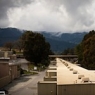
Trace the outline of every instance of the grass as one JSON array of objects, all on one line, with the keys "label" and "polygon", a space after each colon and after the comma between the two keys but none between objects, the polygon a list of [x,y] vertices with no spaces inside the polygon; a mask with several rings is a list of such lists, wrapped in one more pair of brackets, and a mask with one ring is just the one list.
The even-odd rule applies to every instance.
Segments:
[{"label": "grass", "polygon": [[24,70],[23,69],[23,73],[27,75],[31,75],[38,74],[37,72],[32,72]]},{"label": "grass", "polygon": [[[46,67],[42,65],[36,68],[38,69],[35,71],[41,71],[45,70]],[[35,67],[32,63],[28,63],[28,69],[30,70],[34,70],[34,66]]]}]

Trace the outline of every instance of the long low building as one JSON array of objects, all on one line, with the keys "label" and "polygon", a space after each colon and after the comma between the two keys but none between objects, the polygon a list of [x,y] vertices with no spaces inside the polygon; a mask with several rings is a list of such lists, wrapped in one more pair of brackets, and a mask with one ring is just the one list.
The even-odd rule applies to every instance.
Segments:
[{"label": "long low building", "polygon": [[43,80],[44,81],[38,82],[38,95],[95,95],[95,71],[91,70],[88,70],[77,65],[78,64],[73,64],[69,62],[62,59],[56,58],[56,62],[55,62],[56,64],[55,65],[51,65],[46,72],[46,75]]}]

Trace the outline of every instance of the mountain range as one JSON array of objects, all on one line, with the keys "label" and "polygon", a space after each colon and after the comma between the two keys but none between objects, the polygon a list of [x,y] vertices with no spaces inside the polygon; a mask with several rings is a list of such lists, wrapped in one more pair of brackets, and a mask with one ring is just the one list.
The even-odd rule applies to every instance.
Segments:
[{"label": "mountain range", "polygon": [[[46,39],[46,41],[50,43],[51,47],[51,50],[55,52],[61,52],[66,49],[69,48],[73,48],[82,41],[83,38],[86,33],[87,35],[87,32],[73,33],[65,33],[59,34],[61,33],[55,33],[55,34],[50,32],[44,31],[40,31],[41,35],[42,33],[43,35]],[[7,42],[13,42],[20,38],[20,37],[23,33],[25,30],[21,30],[16,28],[0,28],[0,46],[2,46]]]}]

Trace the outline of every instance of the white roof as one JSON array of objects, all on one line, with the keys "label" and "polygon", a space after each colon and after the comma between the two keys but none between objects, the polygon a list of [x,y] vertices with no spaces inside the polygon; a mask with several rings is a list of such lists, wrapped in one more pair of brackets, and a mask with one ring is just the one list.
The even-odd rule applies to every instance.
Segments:
[{"label": "white roof", "polygon": [[50,83],[53,84],[51,83],[56,83],[56,81],[39,81],[39,83],[48,83],[46,84]]},{"label": "white roof", "polygon": [[9,57],[8,57],[0,57],[0,59],[5,59],[3,60],[10,59]]},{"label": "white roof", "polygon": [[[88,70],[78,66],[67,61],[61,59],[61,61],[58,57],[57,60],[57,83],[58,85],[67,84],[77,84],[75,83],[79,84],[83,83],[82,80],[83,79],[78,79],[78,75],[84,75],[84,77],[89,78],[90,82],[91,80],[90,84],[91,82],[95,83],[95,71],[94,70],[92,71]],[[73,71],[77,71],[77,74],[73,74]],[[74,69],[70,71],[70,68]],[[64,65],[67,64],[68,64],[68,66]]]},{"label": "white roof", "polygon": [[48,70],[45,72],[57,72],[57,70]]},{"label": "white roof", "polygon": [[57,69],[57,67],[55,66],[50,66],[47,68],[53,69]]}]

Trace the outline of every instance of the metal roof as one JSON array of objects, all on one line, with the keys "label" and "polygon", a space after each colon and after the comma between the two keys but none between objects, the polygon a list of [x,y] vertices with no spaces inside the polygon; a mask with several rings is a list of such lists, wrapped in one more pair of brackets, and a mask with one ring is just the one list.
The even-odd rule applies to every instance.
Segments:
[{"label": "metal roof", "polygon": [[[84,78],[87,78],[84,80],[89,79],[89,82],[85,82],[88,83],[95,83],[95,71],[91,71],[76,65],[64,60],[57,58],[56,62],[57,60],[57,83],[58,85],[67,84],[80,84],[84,83],[81,77],[81,79],[78,79],[79,74],[80,75],[84,75]],[[72,72],[77,71],[77,73],[75,74]],[[73,68],[72,69],[72,70],[69,69]],[[69,65],[66,65],[67,64]]]},{"label": "metal roof", "polygon": [[66,57],[73,58],[77,58],[79,56],[77,55],[49,55],[49,57],[61,57],[68,58]]}]

